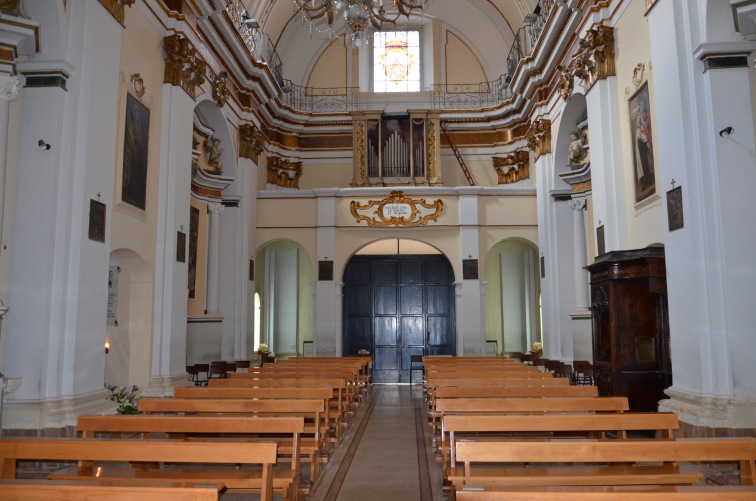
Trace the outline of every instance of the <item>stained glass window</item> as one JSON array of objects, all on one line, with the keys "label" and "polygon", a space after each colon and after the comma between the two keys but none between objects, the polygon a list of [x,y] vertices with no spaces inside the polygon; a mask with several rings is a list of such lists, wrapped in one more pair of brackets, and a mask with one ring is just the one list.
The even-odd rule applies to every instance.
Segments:
[{"label": "stained glass window", "polygon": [[420,80],[420,36],[418,31],[388,31],[384,32],[375,32],[373,39],[373,92],[417,92],[421,91]]}]

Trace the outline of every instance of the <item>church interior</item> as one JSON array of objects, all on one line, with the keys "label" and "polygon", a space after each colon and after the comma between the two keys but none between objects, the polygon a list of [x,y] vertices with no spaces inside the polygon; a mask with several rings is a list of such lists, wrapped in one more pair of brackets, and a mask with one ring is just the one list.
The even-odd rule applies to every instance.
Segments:
[{"label": "church interior", "polygon": [[[679,421],[676,438],[756,438],[756,381],[749,366],[756,357],[756,196],[756,4],[751,0],[0,0],[0,436],[73,438],[83,416],[115,413],[115,390],[133,388],[143,400],[165,399],[237,369],[216,369],[221,360],[244,370],[336,359],[369,360],[374,396],[355,392],[356,416],[381,415],[372,401],[422,400],[431,359],[510,360],[579,384],[578,367],[602,397],[626,397],[629,412],[670,413]],[[394,499],[436,499],[437,483],[415,495]],[[371,434],[357,422],[344,436]],[[436,445],[432,427],[416,439]],[[317,452],[308,465],[315,478]]]}]

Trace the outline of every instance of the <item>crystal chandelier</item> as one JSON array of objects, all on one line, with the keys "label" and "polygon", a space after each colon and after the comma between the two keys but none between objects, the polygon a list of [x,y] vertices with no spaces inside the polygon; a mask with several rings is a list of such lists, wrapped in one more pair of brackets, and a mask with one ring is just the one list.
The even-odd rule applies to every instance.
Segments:
[{"label": "crystal chandelier", "polygon": [[345,35],[354,47],[358,47],[368,42],[369,27],[379,32],[386,27],[395,28],[398,20],[402,16],[408,19],[416,11],[422,14],[424,4],[429,0],[293,0],[295,12],[300,13],[304,22],[309,25],[311,33],[323,35],[333,39],[336,35],[333,28],[334,20],[340,16],[344,18],[346,28]]}]

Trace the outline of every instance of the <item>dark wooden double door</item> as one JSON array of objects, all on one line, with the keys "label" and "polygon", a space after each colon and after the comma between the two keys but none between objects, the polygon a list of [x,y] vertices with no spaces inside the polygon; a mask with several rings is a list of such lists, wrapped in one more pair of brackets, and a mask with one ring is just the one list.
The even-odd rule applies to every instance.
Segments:
[{"label": "dark wooden double door", "polygon": [[355,256],[348,263],[344,274],[343,333],[343,355],[354,356],[362,349],[370,351],[373,361],[372,374],[374,383],[402,383],[422,380],[422,371],[412,371],[411,356],[416,355],[456,355],[453,270],[447,259],[439,255],[426,256]]}]

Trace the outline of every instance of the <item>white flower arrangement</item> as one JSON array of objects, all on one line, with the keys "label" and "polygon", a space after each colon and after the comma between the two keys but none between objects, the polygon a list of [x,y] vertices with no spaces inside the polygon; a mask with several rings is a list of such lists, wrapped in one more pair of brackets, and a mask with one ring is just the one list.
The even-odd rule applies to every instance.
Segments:
[{"label": "white flower arrangement", "polygon": [[543,344],[540,342],[534,342],[532,346],[532,351],[535,352],[542,351],[543,349]]}]

